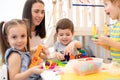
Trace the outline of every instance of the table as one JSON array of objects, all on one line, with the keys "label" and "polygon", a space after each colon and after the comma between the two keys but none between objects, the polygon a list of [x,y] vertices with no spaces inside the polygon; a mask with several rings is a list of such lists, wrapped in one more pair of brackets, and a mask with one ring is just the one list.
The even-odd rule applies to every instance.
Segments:
[{"label": "table", "polygon": [[[88,75],[82,76],[81,76],[77,74],[70,68],[69,63],[65,68],[67,69],[64,74],[61,75],[61,80],[120,80],[120,73],[118,74],[111,73],[109,69],[108,69],[110,65],[110,64],[103,63],[101,68],[100,72]],[[118,71],[117,70],[117,72],[118,72]]]},{"label": "table", "polygon": [[120,75],[118,76],[113,76],[105,72],[99,72],[99,73],[87,75],[85,76],[80,76],[73,73],[66,73],[62,75],[61,76],[61,80],[120,80]]},{"label": "table", "polygon": [[113,72],[111,73],[109,69],[110,64],[102,63],[102,66],[99,72],[92,74],[82,76],[75,73],[73,69],[72,68],[71,63],[68,63],[66,66],[61,68],[61,70],[65,73],[61,74],[57,74],[56,72],[50,71],[46,71],[41,75],[45,78],[42,80],[120,80],[120,72],[119,74],[115,74],[119,71]]}]

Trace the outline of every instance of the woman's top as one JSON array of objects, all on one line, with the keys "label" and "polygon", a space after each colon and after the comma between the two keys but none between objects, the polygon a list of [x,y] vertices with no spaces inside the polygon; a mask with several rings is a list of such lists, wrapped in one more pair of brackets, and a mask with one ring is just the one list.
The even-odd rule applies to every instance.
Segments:
[{"label": "woman's top", "polygon": [[32,36],[30,39],[30,49],[33,50],[37,48],[39,44],[43,44],[43,40],[45,39],[41,39],[39,36],[35,36],[35,32],[31,32],[31,36]]}]

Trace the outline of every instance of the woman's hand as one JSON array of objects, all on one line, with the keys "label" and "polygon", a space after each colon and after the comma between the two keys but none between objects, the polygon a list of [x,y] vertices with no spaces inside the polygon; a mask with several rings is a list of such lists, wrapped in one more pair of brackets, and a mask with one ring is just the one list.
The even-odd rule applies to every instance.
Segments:
[{"label": "woman's hand", "polygon": [[50,55],[48,54],[50,53],[47,46],[43,45],[42,53],[46,55]]}]

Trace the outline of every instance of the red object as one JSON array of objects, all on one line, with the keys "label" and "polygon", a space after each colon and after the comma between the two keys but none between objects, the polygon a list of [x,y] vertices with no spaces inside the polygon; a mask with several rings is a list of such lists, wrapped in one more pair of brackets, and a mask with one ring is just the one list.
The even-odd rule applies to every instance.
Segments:
[{"label": "red object", "polygon": [[39,68],[43,69],[45,67],[42,66]]},{"label": "red object", "polygon": [[90,60],[94,60],[91,58],[86,58],[86,61]]},{"label": "red object", "polygon": [[52,66],[56,66],[56,63],[54,62],[50,65]]},{"label": "red object", "polygon": [[107,68],[102,68],[102,70],[107,70]]}]

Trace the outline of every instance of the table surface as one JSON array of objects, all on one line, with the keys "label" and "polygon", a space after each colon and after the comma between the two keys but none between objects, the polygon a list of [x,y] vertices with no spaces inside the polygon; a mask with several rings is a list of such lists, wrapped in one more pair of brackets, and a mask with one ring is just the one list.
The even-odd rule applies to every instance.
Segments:
[{"label": "table surface", "polygon": [[110,64],[107,64],[103,63],[100,71],[96,73],[82,76],[77,74],[71,69],[70,70],[70,65],[67,65],[66,68],[67,69],[64,73],[64,74],[61,75],[61,80],[120,80],[120,73],[117,72],[119,71],[110,71],[109,68]]},{"label": "table surface", "polygon": [[[55,72],[51,71],[45,71],[42,75],[44,79],[45,80],[120,80],[120,68],[119,70],[115,70],[115,69],[110,70],[110,68],[109,68],[111,64],[102,63],[102,66],[99,72],[87,75],[84,75],[84,76],[76,74],[72,68],[72,63],[68,63],[65,67],[61,67],[61,70],[64,72],[61,74],[59,74]],[[113,70],[115,71],[112,71]]]},{"label": "table surface", "polygon": [[108,73],[104,72],[101,72],[93,74],[82,76],[78,75],[74,73],[65,73],[61,75],[61,80],[120,80],[120,74],[119,76],[111,75]]}]

